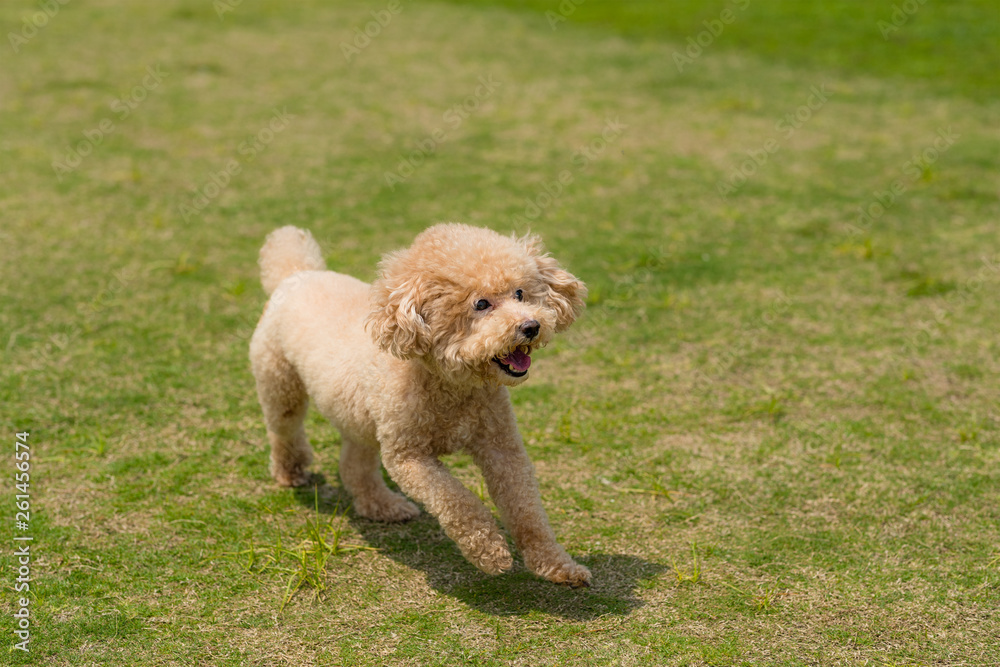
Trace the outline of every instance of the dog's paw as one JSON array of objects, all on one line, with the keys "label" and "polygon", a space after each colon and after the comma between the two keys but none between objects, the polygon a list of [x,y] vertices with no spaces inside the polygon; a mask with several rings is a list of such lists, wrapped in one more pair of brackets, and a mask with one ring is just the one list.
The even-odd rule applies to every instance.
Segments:
[{"label": "dog's paw", "polygon": [[295,467],[278,469],[277,467],[273,468],[272,473],[275,480],[279,485],[287,487],[299,487],[306,486],[312,481],[312,476],[305,467],[293,466]]},{"label": "dog's paw", "polygon": [[497,575],[510,570],[513,566],[513,559],[505,539],[498,533],[494,533],[478,540],[474,547],[465,553],[466,557],[479,569],[488,574]]},{"label": "dog's paw", "polygon": [[374,501],[370,499],[361,499],[355,498],[353,505],[357,514],[369,520],[385,522],[404,522],[416,518],[421,512],[415,504],[398,494],[392,494],[391,496]]},{"label": "dog's paw", "polygon": [[573,588],[590,587],[591,575],[589,569],[570,560],[568,562],[547,566],[541,567],[535,570],[535,573],[554,583],[567,585]]}]

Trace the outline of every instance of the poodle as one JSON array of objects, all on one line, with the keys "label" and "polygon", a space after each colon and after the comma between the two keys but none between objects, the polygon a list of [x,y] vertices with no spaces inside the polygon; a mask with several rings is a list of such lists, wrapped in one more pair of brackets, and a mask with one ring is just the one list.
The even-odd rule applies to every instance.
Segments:
[{"label": "poodle", "polygon": [[271,447],[271,473],[281,486],[301,486],[309,483],[312,452],[303,425],[309,399],[341,432],[340,474],[358,515],[375,521],[403,522],[419,515],[417,505],[385,485],[379,463],[403,492],[428,510],[471,563],[487,574],[499,574],[513,567],[511,552],[489,509],[448,471],[438,457],[466,450],[483,472],[489,493],[529,570],[546,579],[574,587],[589,586],[590,570],[574,561],[555,538],[540,500],[539,488],[517,427],[507,388],[527,380],[533,352],[571,325],[584,308],[586,286],[545,253],[537,236],[506,237],[488,229],[453,223],[436,225],[419,234],[410,247],[384,256],[374,285],[326,269],[320,248],[309,232],[288,225],[270,233],[260,253],[262,284],[270,298],[250,342],[250,358]]}]

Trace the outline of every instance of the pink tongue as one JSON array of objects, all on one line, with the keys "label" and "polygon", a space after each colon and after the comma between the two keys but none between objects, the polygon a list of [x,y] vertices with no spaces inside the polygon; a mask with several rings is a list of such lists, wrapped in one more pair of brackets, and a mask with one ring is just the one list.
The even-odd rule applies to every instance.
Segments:
[{"label": "pink tongue", "polygon": [[501,358],[501,362],[509,366],[518,372],[526,371],[530,367],[531,361],[530,356],[519,349],[516,350],[506,357]]}]

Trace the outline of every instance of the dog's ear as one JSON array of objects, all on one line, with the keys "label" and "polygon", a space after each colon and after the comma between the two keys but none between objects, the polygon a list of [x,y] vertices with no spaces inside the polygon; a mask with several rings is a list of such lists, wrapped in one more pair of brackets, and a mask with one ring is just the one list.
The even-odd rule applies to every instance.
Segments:
[{"label": "dog's ear", "polygon": [[430,350],[430,329],[421,312],[423,304],[421,282],[417,275],[406,275],[404,269],[404,255],[399,254],[387,256],[380,266],[381,274],[371,287],[371,310],[364,325],[379,348],[401,359],[407,359],[424,355]]},{"label": "dog's ear", "polygon": [[568,272],[561,268],[557,261],[546,253],[539,237],[529,234],[519,240],[534,259],[544,283],[548,287],[547,299],[551,307],[556,311],[557,317],[555,331],[560,332],[569,327],[583,311],[588,292],[585,284]]}]

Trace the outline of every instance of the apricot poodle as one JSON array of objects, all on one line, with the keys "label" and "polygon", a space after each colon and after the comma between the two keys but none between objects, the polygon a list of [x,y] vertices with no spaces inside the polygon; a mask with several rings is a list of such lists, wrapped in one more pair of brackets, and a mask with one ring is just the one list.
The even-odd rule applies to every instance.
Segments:
[{"label": "apricot poodle", "polygon": [[517,427],[507,388],[527,380],[532,352],[571,325],[583,308],[587,287],[545,254],[537,237],[505,237],[493,231],[461,224],[440,224],[419,234],[410,248],[385,255],[374,285],[326,269],[320,248],[308,231],[287,226],[270,233],[260,253],[262,284],[270,298],[250,343],[250,357],[271,446],[271,471],[277,482],[290,487],[308,484],[312,453],[303,425],[309,399],[341,431],[340,475],[359,516],[381,521],[405,521],[420,514],[416,505],[386,486],[379,462],[406,495],[424,505],[468,560],[488,574],[498,574],[512,568],[512,554],[489,509],[449,473],[438,457],[461,450],[469,452],[484,474],[488,490],[528,569],[548,580],[573,586],[589,586],[590,571],[575,562],[556,540],[541,503],[538,486]]}]

